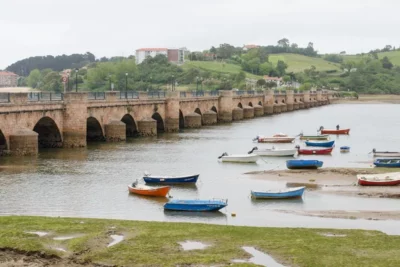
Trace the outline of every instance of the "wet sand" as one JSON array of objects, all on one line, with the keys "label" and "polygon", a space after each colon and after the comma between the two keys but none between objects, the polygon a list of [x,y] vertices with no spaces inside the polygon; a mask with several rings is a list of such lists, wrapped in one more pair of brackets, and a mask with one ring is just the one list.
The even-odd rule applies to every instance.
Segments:
[{"label": "wet sand", "polygon": [[343,104],[341,103],[348,104],[380,104],[385,103],[400,104],[400,95],[359,95],[359,99],[353,98],[341,98],[332,100],[331,103],[336,104]]},{"label": "wet sand", "polygon": [[400,220],[400,211],[370,211],[356,210],[352,211],[336,210],[314,210],[310,211],[304,210],[277,210],[275,211],[286,213],[300,215],[310,216],[314,217],[331,218],[354,219],[377,220]]},{"label": "wet sand", "polygon": [[[389,172],[385,169],[374,169],[352,168],[322,168],[324,169],[312,170],[288,170],[270,171],[252,172],[244,173],[254,179],[258,179],[272,181],[285,181],[288,187],[305,186],[310,189],[319,190],[319,192],[354,196],[371,197],[400,198],[400,186],[392,186],[388,187],[372,186],[366,187],[357,185],[356,174],[367,174]],[[392,171],[395,172],[399,170],[397,169]]]}]

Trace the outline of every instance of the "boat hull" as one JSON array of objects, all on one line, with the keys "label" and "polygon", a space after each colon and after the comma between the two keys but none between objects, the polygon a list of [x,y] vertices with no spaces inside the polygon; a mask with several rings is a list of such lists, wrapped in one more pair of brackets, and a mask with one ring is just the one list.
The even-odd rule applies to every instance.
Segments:
[{"label": "boat hull", "polygon": [[375,157],[400,157],[400,152],[374,152],[373,155]]},{"label": "boat hull", "polygon": [[335,142],[336,141],[320,142],[315,142],[305,141],[305,143],[307,146],[318,147],[333,147]]},{"label": "boat hull", "polygon": [[296,138],[275,137],[269,137],[271,138],[266,137],[264,138],[260,138],[257,140],[259,144],[260,143],[292,143],[295,139]]},{"label": "boat hull", "polygon": [[192,201],[186,200],[172,200],[164,205],[164,210],[179,211],[217,211],[227,206],[227,202],[225,201],[200,201],[202,200],[196,201],[197,200]]},{"label": "boat hull", "polygon": [[314,160],[289,160],[285,162],[288,169],[315,169],[319,168],[323,166],[323,162],[322,161]]},{"label": "boat hull", "polygon": [[298,154],[309,155],[328,155],[332,153],[333,148],[330,148],[326,149],[300,149],[298,150]]},{"label": "boat hull", "polygon": [[400,172],[390,172],[392,173],[377,174],[365,175],[363,174],[357,175],[358,184],[364,186],[392,186],[399,185],[400,183]]},{"label": "boat hull", "polygon": [[279,157],[290,157],[294,156],[297,152],[297,150],[295,149],[267,149],[263,150],[256,150],[251,152],[260,156]]},{"label": "boat hull", "polygon": [[221,159],[222,162],[228,162],[245,163],[256,163],[256,162],[260,157],[259,155],[255,155],[249,154],[245,156],[237,156],[233,155],[229,156],[223,156]]},{"label": "boat hull", "polygon": [[143,188],[137,187],[139,188],[128,186],[128,189],[130,193],[146,196],[162,197],[166,197],[170,190],[170,187],[168,186],[161,187],[155,188]]},{"label": "boat hull", "polygon": [[373,164],[377,167],[383,167],[396,168],[400,168],[400,159],[393,159],[389,160],[385,159],[376,159]]},{"label": "boat hull", "polygon": [[185,176],[179,177],[175,177],[149,176],[145,176],[143,177],[144,181],[148,184],[192,184],[197,182],[199,175],[200,174],[196,174],[196,175]]},{"label": "boat hull", "polygon": [[252,198],[259,199],[283,199],[294,198],[298,198],[302,197],[303,193],[304,193],[305,187],[298,187],[300,188],[286,190],[276,191],[269,191],[263,192],[255,191],[251,191],[251,194]]},{"label": "boat hull", "polygon": [[344,135],[348,135],[350,131],[350,129],[342,129],[338,130],[332,129],[323,129],[322,131],[321,129],[321,134],[327,134]]},{"label": "boat hull", "polygon": [[358,179],[358,184],[364,186],[395,186],[400,184],[400,180],[381,181],[374,181],[368,180]]},{"label": "boat hull", "polygon": [[304,136],[300,136],[300,140],[327,140],[329,139],[329,135],[324,135],[310,136],[306,136],[302,135]]}]

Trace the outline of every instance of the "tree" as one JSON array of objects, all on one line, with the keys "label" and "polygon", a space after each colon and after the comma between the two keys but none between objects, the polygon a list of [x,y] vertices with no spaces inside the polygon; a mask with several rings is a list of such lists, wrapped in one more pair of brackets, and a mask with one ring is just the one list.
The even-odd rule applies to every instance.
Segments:
[{"label": "tree", "polygon": [[297,49],[298,48],[298,44],[294,43],[292,43],[291,46],[292,49]]},{"label": "tree", "polygon": [[392,46],[391,45],[387,45],[380,51],[384,52],[391,51],[392,50]]},{"label": "tree", "polygon": [[265,63],[260,64],[259,69],[259,74],[264,75],[270,75],[271,71],[275,70],[274,69],[273,65],[272,64],[268,62],[263,62]]},{"label": "tree", "polygon": [[346,53],[346,51],[341,51],[340,53],[341,55],[345,55]]},{"label": "tree", "polygon": [[385,56],[382,60],[381,58],[382,67],[386,69],[392,69],[393,67],[393,65],[387,56]]},{"label": "tree", "polygon": [[50,72],[43,77],[43,82],[42,89],[47,91],[60,92],[62,91],[62,86],[63,88],[61,81],[61,77],[57,72],[51,71],[53,72]]},{"label": "tree", "polygon": [[292,79],[291,78],[289,75],[285,75],[284,77],[283,75],[283,81],[286,83],[291,82]]},{"label": "tree", "polygon": [[213,54],[217,53],[217,50],[213,45],[210,50],[210,53],[215,53]]},{"label": "tree", "polygon": [[228,59],[232,56],[235,49],[235,47],[229,44],[225,43],[224,44],[220,44],[219,48],[217,50],[217,54],[218,58],[224,59]]},{"label": "tree", "polygon": [[277,83],[272,81],[266,83],[267,88],[271,89],[275,87],[277,87]]},{"label": "tree", "polygon": [[278,46],[283,47],[288,47],[289,45],[289,40],[287,38],[283,38],[283,39],[278,40]]},{"label": "tree", "polygon": [[245,81],[246,77],[246,76],[245,72],[241,71],[235,76],[235,82],[236,84],[240,84],[241,82]]},{"label": "tree", "polygon": [[39,69],[35,69],[31,71],[27,79],[27,83],[29,87],[34,88],[38,88],[40,84],[42,77],[42,76]]},{"label": "tree", "polygon": [[257,79],[257,83],[256,81],[257,86],[262,87],[266,85],[268,83],[263,79],[259,79],[258,81]]},{"label": "tree", "polygon": [[283,76],[285,73],[288,66],[284,61],[280,60],[278,60],[277,64],[276,69],[279,75],[279,76]]}]

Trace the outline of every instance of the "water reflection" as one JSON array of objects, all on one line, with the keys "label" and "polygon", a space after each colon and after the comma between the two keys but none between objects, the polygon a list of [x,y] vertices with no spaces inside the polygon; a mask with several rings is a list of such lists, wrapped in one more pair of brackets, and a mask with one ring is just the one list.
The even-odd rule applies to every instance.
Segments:
[{"label": "water reflection", "polygon": [[205,219],[210,220],[214,219],[217,220],[224,219],[228,216],[226,214],[220,211],[210,212],[200,212],[180,211],[176,211],[164,210],[164,216],[170,219],[179,220],[183,219],[184,220],[191,219],[189,218],[196,219]]}]

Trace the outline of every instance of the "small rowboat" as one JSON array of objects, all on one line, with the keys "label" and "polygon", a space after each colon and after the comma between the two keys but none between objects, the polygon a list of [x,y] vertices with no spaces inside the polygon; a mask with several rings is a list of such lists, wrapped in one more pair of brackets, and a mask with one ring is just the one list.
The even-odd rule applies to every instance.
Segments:
[{"label": "small rowboat", "polygon": [[400,173],[398,172],[396,173],[377,174],[369,175],[357,175],[358,183],[359,185],[368,186],[394,186],[400,184]]},{"label": "small rowboat", "polygon": [[190,175],[184,176],[165,176],[151,175],[147,173],[145,173],[143,178],[146,184],[192,184],[197,182],[199,175],[199,174]]},{"label": "small rowboat", "polygon": [[164,210],[185,211],[217,211],[227,206],[227,200],[220,200],[216,199],[210,200],[181,200],[173,199],[175,200],[171,200],[165,204],[164,205]]},{"label": "small rowboat", "polygon": [[349,152],[350,151],[350,147],[348,146],[343,146],[341,147],[340,148],[340,152],[345,153],[345,152]]},{"label": "small rowboat", "polygon": [[301,187],[289,188],[286,189],[278,190],[256,191],[251,191],[251,197],[257,199],[282,199],[293,198],[302,197],[303,194],[305,189],[305,186]]},{"label": "small rowboat", "polygon": [[377,167],[389,167],[400,168],[400,158],[392,158],[390,159],[376,159],[373,164]]},{"label": "small rowboat", "polygon": [[333,147],[335,142],[335,141],[318,142],[305,141],[305,143],[307,146],[320,147]]},{"label": "small rowboat", "polygon": [[220,159],[221,159],[222,162],[230,162],[247,163],[255,163],[260,157],[259,155],[251,154],[246,154],[228,155],[226,152],[217,158]]},{"label": "small rowboat", "polygon": [[322,134],[327,134],[344,135],[348,135],[350,131],[349,127],[348,129],[339,129],[339,127],[341,126],[337,125],[337,129],[324,129],[323,125],[322,127],[321,125],[319,130],[321,133]]},{"label": "small rowboat", "polygon": [[295,139],[295,137],[289,137],[288,135],[284,134],[276,134],[271,137],[257,136],[257,137],[253,139],[253,141],[257,141],[259,143],[292,143]]},{"label": "small rowboat", "polygon": [[329,135],[305,135],[301,134],[300,136],[300,140],[327,140],[329,139]]},{"label": "small rowboat", "polygon": [[287,160],[286,163],[287,168],[290,169],[316,169],[323,166],[323,162],[318,160]]},{"label": "small rowboat", "polygon": [[300,149],[300,147],[298,146],[295,147],[298,149],[298,154],[311,155],[324,155],[331,154],[333,147],[329,148],[317,149]]},{"label": "small rowboat", "polygon": [[400,152],[396,152],[382,151],[376,151],[376,149],[373,149],[372,152],[374,157],[400,157]]},{"label": "small rowboat", "polygon": [[297,153],[297,149],[278,149],[274,147],[273,147],[270,149],[259,149],[256,147],[255,147],[250,151],[249,150],[248,154],[252,154],[253,153],[262,156],[271,156],[278,157],[293,156]]},{"label": "small rowboat", "polygon": [[130,193],[147,196],[164,197],[169,193],[170,189],[170,187],[169,186],[157,187],[151,187],[144,185],[138,185],[137,182],[136,182],[131,185],[128,185],[128,189]]}]

